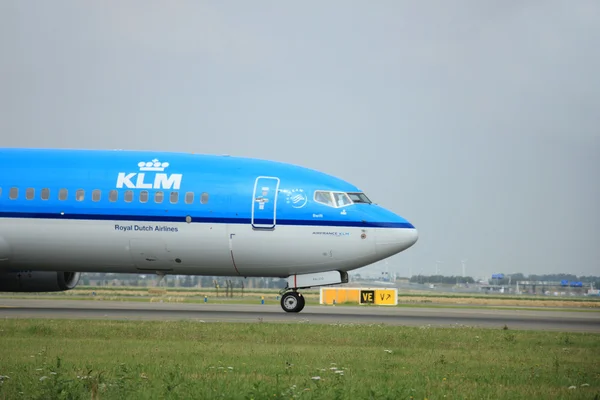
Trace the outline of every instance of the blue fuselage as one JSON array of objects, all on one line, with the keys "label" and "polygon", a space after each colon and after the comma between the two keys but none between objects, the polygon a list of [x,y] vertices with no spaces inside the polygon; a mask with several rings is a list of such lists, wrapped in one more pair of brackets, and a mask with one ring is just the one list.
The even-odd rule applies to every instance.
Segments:
[{"label": "blue fuselage", "polygon": [[[350,193],[362,193],[356,186],[326,174],[293,165],[268,161],[219,156],[121,151],[27,150],[0,149],[0,217],[103,220],[153,222],[185,222],[189,216],[193,223],[219,223],[254,224],[258,226],[289,225],[314,225],[321,226],[414,228],[407,220],[365,200],[340,206],[329,202],[317,202],[315,191]],[[151,163],[147,166],[139,167],[139,163]],[[12,190],[14,199],[9,198]],[[262,188],[268,188],[264,194]]]}]

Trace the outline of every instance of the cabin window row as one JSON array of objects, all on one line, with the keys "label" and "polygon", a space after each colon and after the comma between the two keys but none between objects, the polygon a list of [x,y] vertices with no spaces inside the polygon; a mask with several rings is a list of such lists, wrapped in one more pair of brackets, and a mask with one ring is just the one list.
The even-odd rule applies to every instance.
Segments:
[{"label": "cabin window row", "polygon": [[[157,191],[152,194],[145,190],[139,191],[138,200],[141,203],[147,203],[152,198],[153,203],[162,204],[165,198],[165,193],[161,191]],[[133,190],[128,190],[123,193],[123,200],[129,203],[134,201],[135,195]],[[99,202],[102,197],[102,190],[96,189],[91,191],[91,198],[93,202]],[[196,194],[193,192],[186,192],[184,196],[184,203],[193,205]],[[108,193],[108,198],[110,202],[117,202],[119,198],[119,191],[111,189]],[[19,196],[19,187],[12,187],[9,191],[9,200],[17,200]],[[75,191],[75,197],[76,201],[84,201],[86,196],[86,192],[83,188]],[[179,202],[179,192],[173,191],[169,193],[169,199],[170,203],[175,204]],[[40,196],[41,200],[50,200],[50,191],[47,187],[40,190]],[[35,197],[35,188],[27,188],[25,191],[25,198],[32,201]],[[63,201],[68,199],[68,189],[60,189],[58,193],[58,200]],[[209,194],[205,192],[200,195],[200,204],[207,204],[209,199]],[[2,194],[2,188],[0,188],[0,197]]]}]

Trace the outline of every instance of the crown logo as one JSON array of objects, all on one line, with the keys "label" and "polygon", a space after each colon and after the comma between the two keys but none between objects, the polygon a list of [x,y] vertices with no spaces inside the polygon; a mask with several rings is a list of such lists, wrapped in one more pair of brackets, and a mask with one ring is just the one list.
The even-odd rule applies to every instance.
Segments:
[{"label": "crown logo", "polygon": [[157,171],[161,172],[162,171],[169,166],[169,162],[165,162],[161,163],[158,159],[153,159],[152,161],[148,162],[143,162],[143,161],[138,163],[138,167],[140,168],[140,171]]}]

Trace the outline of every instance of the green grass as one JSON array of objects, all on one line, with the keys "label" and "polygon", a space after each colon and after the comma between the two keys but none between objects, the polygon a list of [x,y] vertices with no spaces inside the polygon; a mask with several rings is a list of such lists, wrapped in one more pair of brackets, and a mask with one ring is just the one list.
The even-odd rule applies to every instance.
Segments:
[{"label": "green grass", "polygon": [[473,398],[496,399],[579,398],[592,399],[600,395],[600,335],[461,328],[434,329],[375,325],[249,324],[202,323],[189,321],[173,322],[152,322],[20,320],[6,319],[0,326],[0,375],[10,377],[1,379],[0,399],[168,399],[173,398],[284,399],[404,399]]}]

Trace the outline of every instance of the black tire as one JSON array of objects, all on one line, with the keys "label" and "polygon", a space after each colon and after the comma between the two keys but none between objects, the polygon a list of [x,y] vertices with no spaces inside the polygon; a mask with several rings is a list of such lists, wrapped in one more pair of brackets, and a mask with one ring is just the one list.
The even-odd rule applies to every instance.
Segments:
[{"label": "black tire", "polygon": [[304,298],[296,292],[288,292],[282,295],[281,301],[281,305],[283,310],[287,312],[299,312],[304,306]]},{"label": "black tire", "polygon": [[297,294],[299,295],[300,303],[300,307],[297,312],[298,312],[302,311],[305,305],[305,299],[303,295],[301,294]]}]

